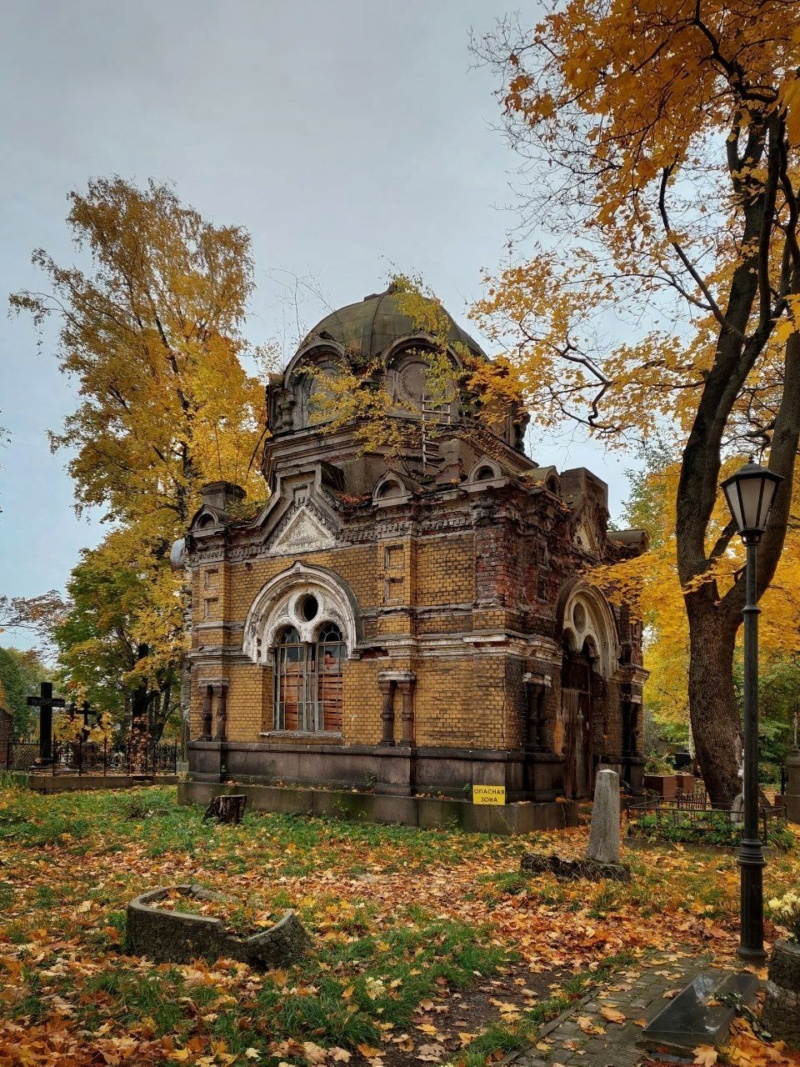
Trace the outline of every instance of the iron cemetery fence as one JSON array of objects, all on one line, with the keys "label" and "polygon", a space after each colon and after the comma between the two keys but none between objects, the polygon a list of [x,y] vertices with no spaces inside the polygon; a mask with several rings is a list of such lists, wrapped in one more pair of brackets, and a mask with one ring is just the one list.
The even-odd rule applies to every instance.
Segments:
[{"label": "iron cemetery fence", "polygon": [[39,745],[12,741],[8,742],[5,757],[5,765],[8,770],[49,773],[53,775],[64,774],[89,775],[134,775],[175,774],[177,769],[178,744],[160,744],[147,740],[130,740],[123,745],[76,740],[78,741],[52,741],[52,761],[44,764],[40,759]]},{"label": "iron cemetery fence", "polygon": [[7,751],[0,753],[3,769],[14,771],[29,772],[35,768],[40,758],[40,747],[38,742],[31,743],[8,741],[5,747]]},{"label": "iron cemetery fence", "polygon": [[[714,838],[733,837],[741,833],[743,822],[741,812],[736,812],[727,807],[712,805],[704,788],[699,784],[694,791],[668,799],[653,795],[628,799],[627,808],[629,823],[629,832],[677,840],[693,840],[700,842],[705,839],[712,843]],[[770,833],[785,822],[785,814],[780,810],[762,804],[759,809],[758,818],[764,842],[770,839]]]}]

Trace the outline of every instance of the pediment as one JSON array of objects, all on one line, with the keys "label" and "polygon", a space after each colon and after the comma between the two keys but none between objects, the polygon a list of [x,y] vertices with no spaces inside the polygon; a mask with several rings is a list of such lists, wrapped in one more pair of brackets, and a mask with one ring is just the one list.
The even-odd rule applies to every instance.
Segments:
[{"label": "pediment", "polygon": [[600,554],[600,546],[598,540],[597,534],[586,513],[575,523],[575,540],[578,545],[583,551],[596,556]]},{"label": "pediment", "polygon": [[336,541],[335,531],[330,527],[321,512],[310,503],[299,505],[292,505],[268,540],[267,547],[270,552],[305,552],[316,551],[333,547]]}]

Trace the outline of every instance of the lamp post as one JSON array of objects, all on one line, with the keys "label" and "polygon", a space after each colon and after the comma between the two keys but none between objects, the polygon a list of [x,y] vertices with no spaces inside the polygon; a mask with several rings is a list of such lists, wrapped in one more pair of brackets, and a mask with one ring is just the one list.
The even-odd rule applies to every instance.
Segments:
[{"label": "lamp post", "polygon": [[751,461],[721,484],[738,531],[746,547],[746,601],[744,609],[744,766],[743,775],[744,817],[743,834],[738,860],[741,872],[740,941],[737,953],[743,959],[761,963],[766,957],[763,945],[763,868],[765,863],[758,825],[758,619],[761,610],[757,605],[757,547],[766,528],[772,503],[781,477]]}]

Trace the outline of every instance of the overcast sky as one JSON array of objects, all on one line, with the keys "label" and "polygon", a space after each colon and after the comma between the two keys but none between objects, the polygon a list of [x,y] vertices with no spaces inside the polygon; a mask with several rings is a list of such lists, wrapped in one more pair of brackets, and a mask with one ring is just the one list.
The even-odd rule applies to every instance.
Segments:
[{"label": "overcast sky", "polygon": [[[318,284],[327,302],[338,307],[382,288],[392,271],[419,272],[466,328],[466,308],[480,293],[480,268],[498,265],[513,218],[508,181],[516,161],[495,127],[499,117],[492,74],[473,67],[468,47],[470,29],[485,33],[508,8],[502,0],[141,0],[135,3],[83,0],[5,0],[0,45],[0,83],[3,101],[0,181],[0,295],[43,284],[29,263],[32,249],[43,246],[61,264],[74,256],[65,223],[68,191],[96,176],[173,180],[180,198],[217,223],[244,225],[252,234],[258,286],[246,332],[257,343],[277,336],[288,344],[296,332],[294,308],[286,298],[296,277]],[[76,405],[76,385],[57,372],[50,335],[39,350],[30,320],[1,318],[0,424],[12,432],[9,446],[0,450],[0,594],[30,596],[64,585],[81,548],[97,544],[105,529],[95,521],[75,519],[65,454],[50,455],[46,436]],[[596,445],[584,446],[562,438],[535,450],[537,461],[567,467],[586,464],[611,483],[611,512],[616,514],[627,489],[619,466]],[[301,312],[310,327],[326,307],[308,294]],[[4,634],[0,643],[27,645],[22,635]],[[529,22],[536,18],[535,3],[528,4]]]}]

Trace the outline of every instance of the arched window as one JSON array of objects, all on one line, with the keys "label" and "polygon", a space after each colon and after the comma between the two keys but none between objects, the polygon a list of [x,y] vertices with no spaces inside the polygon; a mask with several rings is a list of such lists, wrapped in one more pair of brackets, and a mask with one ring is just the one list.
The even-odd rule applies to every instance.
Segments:
[{"label": "arched window", "polygon": [[274,726],[276,730],[304,732],[342,732],[342,667],[346,654],[346,646],[340,629],[334,623],[326,622],[321,625],[314,643],[302,642],[296,627],[288,627],[281,632],[274,650]]},{"label": "arched window", "polygon": [[275,651],[275,728],[281,730],[306,730],[306,726],[308,702],[306,650],[308,646],[302,644],[296,627],[288,627],[280,634]]},{"label": "arched window", "polygon": [[346,647],[340,629],[335,624],[327,623],[320,630],[317,641],[318,687],[318,701],[321,720],[325,731],[342,732],[343,691],[342,667],[346,654]]}]

